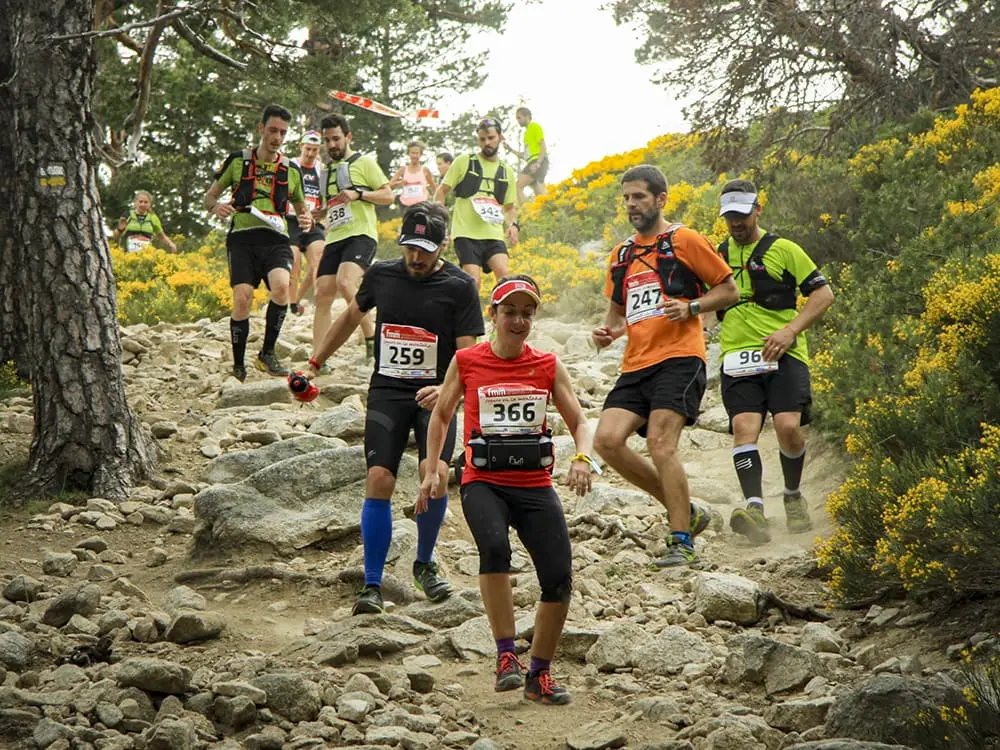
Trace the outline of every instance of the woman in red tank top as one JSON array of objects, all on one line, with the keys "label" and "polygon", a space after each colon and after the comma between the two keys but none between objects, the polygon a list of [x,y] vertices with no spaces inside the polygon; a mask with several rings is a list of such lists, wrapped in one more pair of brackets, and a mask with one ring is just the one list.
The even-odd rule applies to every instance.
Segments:
[{"label": "woman in red tank top", "polygon": [[[551,400],[574,438],[577,454],[571,459],[565,483],[582,497],[591,489],[591,471],[598,467],[591,457],[592,434],[565,368],[554,354],[541,352],[525,344],[541,300],[537,285],[530,277],[519,275],[501,279],[491,293],[490,316],[496,331],[495,339],[457,352],[448,369],[428,426],[427,455],[437,455],[460,398],[465,399],[464,434],[466,462],[461,491],[463,512],[480,552],[480,590],[498,649],[495,691],[524,688],[524,697],[544,704],[568,704],[570,693],[551,678],[550,665],[569,608],[572,579],[571,549],[563,509],[551,479],[555,458],[545,410]],[[509,527],[514,528],[535,564],[541,591],[527,676],[515,650],[515,621],[510,578]],[[424,511],[428,497],[438,497],[448,477],[428,466],[417,503],[417,513]]]}]

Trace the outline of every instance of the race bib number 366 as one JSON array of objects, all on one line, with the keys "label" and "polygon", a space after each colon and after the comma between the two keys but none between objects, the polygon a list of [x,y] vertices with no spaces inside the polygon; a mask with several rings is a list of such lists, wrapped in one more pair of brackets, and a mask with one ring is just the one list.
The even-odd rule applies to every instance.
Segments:
[{"label": "race bib number 366", "polygon": [[731,377],[739,377],[774,372],[778,370],[779,365],[777,361],[765,360],[761,350],[743,350],[731,352],[724,357],[723,364],[723,372]]},{"label": "race bib number 366", "polygon": [[651,317],[663,315],[663,311],[657,307],[663,298],[662,289],[658,276],[655,272],[650,270],[626,277],[625,284],[626,319],[628,326]]},{"label": "race bib number 366", "polygon": [[492,386],[483,386],[478,389],[480,429],[483,435],[520,435],[541,434],[545,420],[545,411],[548,399],[548,391],[520,384],[504,384]]},{"label": "race bib number 366", "polygon": [[419,327],[383,323],[380,332],[379,374],[389,377],[405,379],[435,379],[437,375],[437,335]]}]

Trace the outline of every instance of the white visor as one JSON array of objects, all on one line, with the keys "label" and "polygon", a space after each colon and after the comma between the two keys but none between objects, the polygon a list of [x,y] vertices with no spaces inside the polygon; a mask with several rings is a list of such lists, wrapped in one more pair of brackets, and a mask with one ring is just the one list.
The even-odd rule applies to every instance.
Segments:
[{"label": "white visor", "polygon": [[745,215],[752,213],[757,201],[757,196],[755,193],[739,192],[729,192],[721,195],[719,216],[722,216],[730,212],[740,213]]}]

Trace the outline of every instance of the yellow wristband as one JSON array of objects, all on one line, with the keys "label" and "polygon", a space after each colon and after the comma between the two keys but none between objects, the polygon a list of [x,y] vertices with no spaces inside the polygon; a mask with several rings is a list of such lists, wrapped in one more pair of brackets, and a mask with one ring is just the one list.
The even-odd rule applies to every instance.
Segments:
[{"label": "yellow wristband", "polygon": [[600,467],[594,459],[588,455],[581,452],[572,457],[571,462],[578,461],[586,462],[590,466],[591,470],[599,476],[603,473]]}]

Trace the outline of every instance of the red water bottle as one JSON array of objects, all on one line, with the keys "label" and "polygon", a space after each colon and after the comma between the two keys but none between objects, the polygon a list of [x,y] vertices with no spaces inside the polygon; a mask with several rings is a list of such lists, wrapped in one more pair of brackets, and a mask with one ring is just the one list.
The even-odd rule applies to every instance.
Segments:
[{"label": "red water bottle", "polygon": [[304,403],[312,402],[319,394],[319,388],[315,385],[300,371],[295,371],[288,376],[288,386],[294,398]]}]

